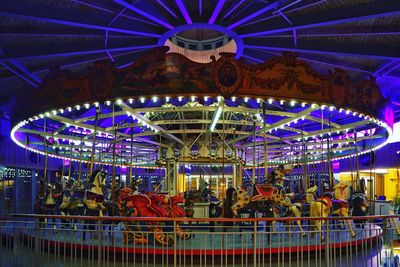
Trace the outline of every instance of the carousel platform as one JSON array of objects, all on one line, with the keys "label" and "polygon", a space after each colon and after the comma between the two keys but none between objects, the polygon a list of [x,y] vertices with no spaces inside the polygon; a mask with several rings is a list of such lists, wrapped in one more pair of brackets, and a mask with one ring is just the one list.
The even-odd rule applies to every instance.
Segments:
[{"label": "carousel platform", "polygon": [[[375,224],[367,223],[364,228],[354,228],[356,232],[356,237],[352,238],[346,229],[324,229],[325,240],[321,242],[319,237],[305,227],[305,237],[299,231],[292,231],[290,235],[282,226],[275,227],[275,232],[266,232],[262,224],[258,226],[255,232],[253,226],[246,227],[242,226],[215,226],[210,230],[210,226],[194,225],[190,227],[191,238],[185,240],[177,238],[168,246],[156,243],[153,234],[149,232],[144,234],[148,240],[147,244],[135,244],[123,242],[123,233],[121,225],[117,225],[111,230],[97,229],[92,232],[87,232],[86,239],[82,239],[83,230],[80,226],[77,230],[63,229],[57,224],[55,230],[50,223],[47,228],[27,227],[19,222],[19,225],[3,225],[1,242],[21,242],[26,246],[40,246],[40,250],[60,254],[88,256],[99,253],[99,250],[109,255],[154,255],[167,256],[178,255],[182,256],[233,255],[269,254],[274,255],[298,253],[320,253],[325,250],[329,250],[335,253],[350,253],[358,247],[370,244],[378,244],[377,240],[382,237],[383,231],[381,227]],[[189,231],[189,226],[185,224],[184,228]],[[167,234],[173,235],[173,231]]]}]

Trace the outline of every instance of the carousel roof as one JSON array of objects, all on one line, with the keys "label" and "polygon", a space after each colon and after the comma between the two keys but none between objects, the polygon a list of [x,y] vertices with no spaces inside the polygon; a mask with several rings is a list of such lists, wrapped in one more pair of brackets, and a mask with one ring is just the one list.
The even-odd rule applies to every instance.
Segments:
[{"label": "carousel roof", "polygon": [[[197,1],[187,0],[112,1],[74,0],[27,0],[23,1],[5,0],[0,2],[0,98],[4,101],[17,94],[38,88],[44,76],[48,74],[50,68],[57,66],[79,72],[95,61],[103,59],[110,60],[118,67],[123,67],[133,62],[151,48],[169,43],[174,45],[176,50],[181,49],[182,53],[202,55],[207,61],[211,51],[227,51],[236,52],[238,58],[250,64],[263,62],[285,51],[294,51],[314,69],[323,74],[334,68],[343,68],[355,82],[371,75],[375,76],[384,96],[388,97],[396,105],[400,105],[400,92],[397,88],[400,83],[400,36],[398,30],[400,26],[400,5],[399,1],[383,0],[288,0],[272,1],[250,0],[201,0]],[[396,120],[400,119],[400,112],[396,112]]]}]

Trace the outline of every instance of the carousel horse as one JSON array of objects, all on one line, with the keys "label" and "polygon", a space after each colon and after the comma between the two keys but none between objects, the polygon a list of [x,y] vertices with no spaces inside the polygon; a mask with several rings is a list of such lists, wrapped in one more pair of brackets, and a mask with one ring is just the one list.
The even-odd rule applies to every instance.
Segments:
[{"label": "carousel horse", "polygon": [[[310,206],[310,217],[328,217],[331,211],[332,203],[330,197],[324,196],[317,199],[315,198],[315,194],[316,194],[318,190],[318,186],[314,186],[312,187],[307,189],[306,192],[306,201]],[[322,224],[325,222],[322,220],[311,220],[310,224],[313,228],[321,234],[321,240],[324,240],[324,236],[322,234]]]},{"label": "carousel horse", "polygon": [[237,211],[245,207],[251,202],[269,202],[274,205],[279,206],[287,207],[291,207],[292,203],[286,198],[286,193],[283,186],[284,176],[287,171],[283,165],[281,165],[269,175],[268,180],[270,182],[265,185],[254,185],[253,189],[253,195],[251,196],[247,194],[247,192],[240,188],[237,192],[237,200],[232,206],[232,210],[235,216],[237,216]]},{"label": "carousel horse", "polygon": [[291,202],[287,200],[286,196],[280,193],[279,190],[271,185],[264,186],[262,185],[253,185],[253,193],[251,196],[246,190],[238,189],[236,197],[236,202],[232,205],[231,209],[234,215],[238,217],[238,211],[244,208],[248,209],[250,212],[250,216],[255,217],[257,213],[261,213],[263,217],[275,217],[273,206],[279,206],[290,207],[292,206]]},{"label": "carousel horse", "polygon": [[[56,191],[56,187],[50,184],[48,184],[44,192],[43,193],[43,188],[42,188],[40,189],[36,199],[35,208],[35,212],[39,214],[53,215],[57,215],[58,211],[57,207],[61,200],[61,192]],[[39,227],[44,228],[47,221],[47,219],[40,219],[39,222]],[[53,228],[56,229],[56,226],[55,219],[53,219]],[[44,180],[41,185],[43,187],[44,185]]]},{"label": "carousel horse", "polygon": [[[366,216],[368,213],[368,202],[366,192],[365,180],[361,178],[360,182],[360,186],[358,191],[352,192],[351,196],[350,197],[350,206],[352,210],[352,216]],[[362,220],[356,219],[358,220],[353,220],[357,228],[362,227],[364,230],[365,220]]]},{"label": "carousel horse", "polygon": [[[274,205],[275,217],[301,217],[302,203],[292,203],[290,198],[294,196],[294,193],[286,193],[284,186],[284,179],[285,175],[293,171],[291,167],[280,165],[268,175],[268,181],[274,188],[278,189],[280,194],[285,196],[285,202],[293,204],[289,206],[285,205]],[[299,229],[303,236],[305,236],[305,233],[302,227],[301,220],[296,220],[296,224],[298,225]],[[288,231],[290,232],[292,222],[288,221]],[[272,222],[272,228],[274,229],[275,222]]]},{"label": "carousel horse", "polygon": [[[104,205],[104,200],[103,189],[105,186],[106,176],[106,172],[101,170],[97,170],[90,176],[89,180],[90,184],[89,185],[89,189],[85,191],[85,196],[83,200],[83,203],[85,207],[85,216],[103,216],[103,212],[106,211],[106,207]],[[86,236],[86,228],[90,231],[94,231],[94,223],[92,220],[88,220],[88,221],[84,223],[83,240],[85,240]]]},{"label": "carousel horse", "polygon": [[[168,204],[168,200],[164,199],[160,195],[156,195],[151,198],[150,196],[143,194],[134,194],[132,189],[127,187],[120,190],[118,201],[118,205],[121,216],[130,217],[167,217],[167,212],[156,204],[157,203],[164,202],[164,204]],[[123,242],[128,242],[133,239],[134,244],[147,244],[148,242],[145,234],[142,230],[141,224],[134,221],[125,221],[125,230],[123,238]],[[147,229],[154,233],[154,237],[157,242],[162,245],[169,245],[174,241],[171,237],[163,232],[162,227],[160,223],[147,221],[146,223]]]},{"label": "carousel horse", "polygon": [[[317,185],[306,190],[306,200],[310,205],[310,217],[327,217],[330,215],[337,216],[348,217],[349,206],[345,200],[344,191],[347,187],[346,183],[341,182],[336,184],[334,188],[334,198],[333,200],[328,196],[319,197],[318,199],[315,199],[315,194],[318,189]],[[311,220],[311,224],[315,230],[319,232],[321,236],[321,240],[324,240],[324,236],[322,234],[322,225],[326,220]],[[356,235],[349,220],[346,220],[346,223],[349,229],[351,237],[355,237]]]},{"label": "carousel horse", "polygon": [[[160,194],[155,194],[151,196],[150,197],[155,204],[156,205],[160,207],[166,212],[168,218],[169,217],[177,218],[181,218],[185,217],[185,213],[184,209],[177,205],[184,202],[184,198],[182,196],[178,195],[173,196],[168,198],[167,196]],[[177,222],[176,225],[176,232],[179,237],[184,240],[186,240],[190,238],[191,237],[191,233],[186,232],[182,229],[181,225],[182,224]]]},{"label": "carousel horse", "polygon": [[[335,216],[348,217],[349,215],[349,205],[346,199],[346,196],[345,191],[348,186],[347,184],[343,182],[338,182],[334,187],[334,195],[332,201],[332,209],[331,216]],[[356,234],[353,229],[350,220],[345,220],[346,223],[349,229],[352,238],[356,236]]]},{"label": "carousel horse", "polygon": [[[287,193],[286,196],[286,200],[291,203],[293,204],[290,206],[274,206],[274,208],[275,218],[279,218],[292,217],[298,218],[302,217],[302,207],[303,207],[302,203],[292,203],[291,198],[292,197],[294,196],[294,193]],[[303,229],[301,220],[296,220],[295,222],[298,226],[300,231],[302,234],[302,236],[305,236],[306,234]],[[294,223],[294,221],[286,221],[285,223],[287,227],[287,229],[290,233],[291,227]],[[272,229],[274,229],[275,222],[273,222],[272,225]]]},{"label": "carousel horse", "polygon": [[[66,183],[66,190],[62,194],[62,202],[59,207],[61,215],[67,215],[71,216],[84,215],[84,206],[83,201],[85,194],[85,190],[84,186],[82,182],[78,180],[74,182],[71,180]],[[77,230],[77,220],[72,220],[72,224],[70,225],[71,229]],[[71,222],[68,220],[63,220],[62,228],[66,228]]]}]

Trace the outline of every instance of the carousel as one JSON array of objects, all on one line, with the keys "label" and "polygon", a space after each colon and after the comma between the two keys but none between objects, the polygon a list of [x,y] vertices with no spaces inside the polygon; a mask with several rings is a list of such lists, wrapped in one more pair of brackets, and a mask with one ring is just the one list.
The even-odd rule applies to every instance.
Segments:
[{"label": "carousel", "polygon": [[[55,194],[56,187],[48,185],[53,179],[44,172],[41,189],[38,194],[37,212],[48,214],[78,214],[102,216],[143,217],[192,217],[197,218],[220,217],[269,216],[310,217],[326,217],[334,214],[347,217],[350,209],[344,191],[348,185],[334,180],[332,163],[370,153],[384,146],[392,133],[393,115],[373,78],[354,84],[344,70],[336,69],[325,75],[319,74],[292,53],[285,53],[262,64],[248,65],[235,59],[235,54],[223,53],[219,59],[212,58],[211,63],[196,63],[177,53],[168,53],[168,47],[159,47],[123,69],[117,69],[106,62],[97,62],[82,76],[63,70],[55,70],[46,77],[37,93],[19,101],[16,112],[18,120],[12,130],[11,137],[16,144],[30,151],[59,159],[64,162],[60,179],[61,189]],[[149,241],[140,229],[149,228],[156,233],[156,241],[162,245],[171,245],[174,239],[164,233],[157,222],[139,225],[125,221],[123,242],[142,244]],[[358,215],[365,215],[366,197],[363,183],[357,174],[351,185],[356,193],[352,199],[359,210]],[[352,223],[346,221],[348,230],[338,239],[337,244],[352,237],[356,243],[379,236],[379,231],[373,236],[358,235]],[[181,222],[175,231],[181,239],[197,241]],[[160,173],[158,181],[146,181],[144,186],[140,174],[145,170]],[[312,220],[310,226],[321,232],[320,238],[324,240],[322,221]],[[71,176],[71,162],[77,162],[79,169],[78,177]],[[297,228],[301,237],[304,226],[299,220]],[[276,207],[271,215],[265,208],[269,205]],[[308,206],[308,212],[304,212],[303,206]]]}]

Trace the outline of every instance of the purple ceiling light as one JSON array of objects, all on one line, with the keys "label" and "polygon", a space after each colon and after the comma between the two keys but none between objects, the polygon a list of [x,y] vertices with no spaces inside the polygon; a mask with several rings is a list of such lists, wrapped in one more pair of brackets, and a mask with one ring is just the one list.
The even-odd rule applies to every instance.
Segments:
[{"label": "purple ceiling light", "polygon": [[223,19],[225,19],[227,17],[241,5],[245,0],[242,0],[240,1],[229,11],[224,15]]},{"label": "purple ceiling light", "polygon": [[16,75],[24,80],[31,85],[36,88],[38,88],[40,83],[36,82],[36,81],[31,79],[31,77],[26,77],[26,74],[24,73],[20,73],[20,71],[14,70],[14,68],[3,62],[0,62],[0,65],[7,69]]},{"label": "purple ceiling light", "polygon": [[278,7],[280,3],[279,2],[275,2],[268,5],[262,9],[236,22],[228,26],[227,28],[231,30],[254,18],[259,16],[269,11]]},{"label": "purple ceiling light", "polygon": [[138,14],[155,22],[169,29],[172,29],[173,27],[173,26],[166,22],[136,7],[122,0],[115,0],[113,1],[133,11]]},{"label": "purple ceiling light", "polygon": [[211,18],[210,18],[208,23],[210,24],[214,24],[223,6],[225,2],[225,0],[219,0],[219,1],[215,9],[214,10],[212,15]]},{"label": "purple ceiling light", "polygon": [[181,11],[182,15],[184,16],[185,20],[188,24],[192,24],[193,23],[187,10],[182,0],[175,0],[176,3]]},{"label": "purple ceiling light", "polygon": [[178,17],[165,3],[160,0],[157,0],[158,3],[169,13],[176,18],[178,18]]}]

